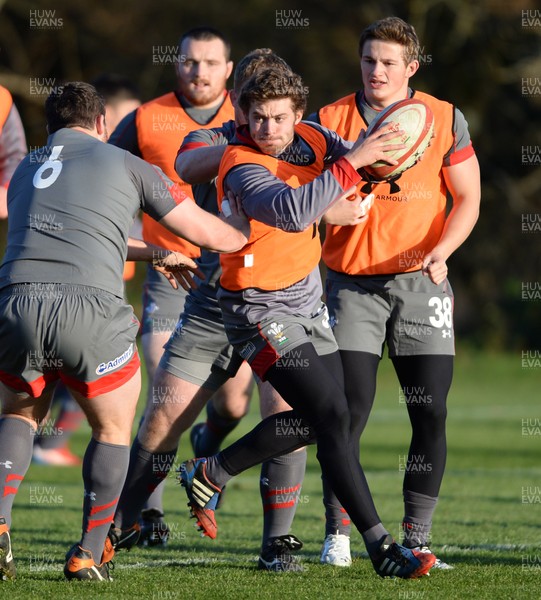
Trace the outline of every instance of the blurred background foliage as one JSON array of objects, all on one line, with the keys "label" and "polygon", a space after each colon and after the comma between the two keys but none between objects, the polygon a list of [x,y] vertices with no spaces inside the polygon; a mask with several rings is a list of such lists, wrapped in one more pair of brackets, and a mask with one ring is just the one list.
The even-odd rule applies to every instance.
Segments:
[{"label": "blurred background foliage", "polygon": [[[412,81],[413,86],[456,104],[466,116],[482,169],[482,212],[473,234],[449,262],[456,299],[456,327],[461,339],[485,349],[527,350],[541,348],[541,82],[541,12],[538,0],[382,0],[372,1],[242,0],[188,2],[179,0],[92,0],[0,0],[0,83],[11,89],[23,119],[30,148],[45,143],[43,104],[46,94],[39,94],[39,87],[59,85],[65,80],[90,80],[104,71],[125,74],[139,86],[144,101],[171,90],[175,84],[173,65],[156,62],[155,55],[177,44],[180,33],[194,26],[207,24],[219,28],[231,39],[234,62],[255,47],[271,47],[288,61],[310,88],[309,112],[360,87],[357,45],[360,31],[372,21],[394,13],[415,25],[421,41],[421,68]],[[129,287],[130,298],[138,307],[141,275]],[[288,28],[281,25],[286,17],[300,18],[301,26]],[[45,20],[43,28],[31,24],[31,14]]]}]

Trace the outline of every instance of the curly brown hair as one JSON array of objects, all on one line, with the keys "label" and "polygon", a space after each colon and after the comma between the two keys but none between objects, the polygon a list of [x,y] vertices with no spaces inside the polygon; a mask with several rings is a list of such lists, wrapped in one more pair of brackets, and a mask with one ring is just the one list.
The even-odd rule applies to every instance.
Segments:
[{"label": "curly brown hair", "polygon": [[274,68],[280,70],[291,72],[291,68],[286,61],[276,54],[269,48],[259,48],[250,52],[241,59],[237,64],[234,71],[234,90],[239,94],[245,82],[256,72],[265,69]]},{"label": "curly brown hair", "polygon": [[294,112],[300,111],[304,112],[306,108],[308,95],[308,89],[304,84],[302,78],[298,75],[290,71],[285,71],[282,69],[270,68],[256,73],[248,80],[242,88],[239,98],[238,104],[242,111],[247,115],[252,103],[270,100],[278,100],[286,98],[291,99]]}]

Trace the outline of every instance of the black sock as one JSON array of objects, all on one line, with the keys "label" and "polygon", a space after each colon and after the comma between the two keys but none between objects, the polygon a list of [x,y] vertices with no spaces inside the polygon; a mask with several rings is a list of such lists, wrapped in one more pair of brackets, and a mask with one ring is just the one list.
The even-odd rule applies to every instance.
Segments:
[{"label": "black sock", "polygon": [[199,432],[194,449],[196,456],[210,456],[218,452],[222,443],[229,433],[235,429],[241,419],[232,419],[224,417],[218,414],[211,399],[207,404],[207,419],[203,426],[199,429]]},{"label": "black sock", "polygon": [[155,489],[167,476],[175,460],[177,448],[164,452],[151,453],[143,448],[136,437],[132,445],[128,472],[114,519],[115,526],[125,529],[132,527],[138,520],[140,513],[151,494]]}]

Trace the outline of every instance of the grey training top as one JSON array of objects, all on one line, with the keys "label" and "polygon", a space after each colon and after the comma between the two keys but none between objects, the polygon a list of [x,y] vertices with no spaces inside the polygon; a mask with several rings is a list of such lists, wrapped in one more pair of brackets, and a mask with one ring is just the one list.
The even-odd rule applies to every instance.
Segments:
[{"label": "grey training top", "polygon": [[[261,165],[251,164],[238,165],[227,173],[224,180],[224,192],[231,191],[241,198],[243,209],[248,216],[263,223],[289,231],[301,231],[316,224],[326,209],[348,189],[361,179],[346,160],[346,170],[336,165],[325,171],[311,182],[294,189]],[[322,288],[319,270],[317,266],[310,274],[285,290],[268,291],[252,288],[239,291],[233,291],[220,288],[218,296],[227,327],[243,326],[257,323],[271,315],[275,316],[296,314],[307,316],[316,313],[321,304]],[[315,155],[308,143],[295,133],[294,140],[277,159],[298,165],[299,169],[313,163]],[[327,143],[325,166],[331,165],[349,151],[353,144],[345,141],[334,132],[317,124],[305,122],[322,133]],[[318,235],[317,229],[313,234]]]},{"label": "grey training top", "polygon": [[[195,279],[198,284],[197,288],[189,291],[186,302],[192,312],[201,313],[210,312],[221,315],[221,310],[218,305],[217,294],[217,289],[221,272],[219,254],[205,249],[201,249],[201,255],[196,261],[198,265],[205,274],[205,280]],[[189,147],[203,147],[224,146],[235,139],[235,122],[232,120],[217,128],[201,129],[190,132],[184,139],[179,152],[189,151]],[[215,185],[216,177],[212,181],[202,184],[194,184],[192,188],[195,201],[201,206],[205,204],[205,198],[209,197],[209,188],[213,191],[214,205],[211,209],[208,205],[203,208],[217,215],[218,211],[216,200],[216,189]]]},{"label": "grey training top", "polygon": [[[215,314],[221,313],[216,300],[216,286],[221,272],[219,264],[219,254],[201,248],[201,256],[195,260],[205,275],[204,281],[194,276],[197,286],[197,290],[191,290],[186,299],[186,303],[190,303],[194,312],[211,312]],[[136,117],[137,109],[122,120],[111,135],[108,143],[128,151],[137,156],[145,158],[139,146]],[[215,183],[211,182],[199,184],[192,186],[193,197],[198,206],[213,214],[218,214]],[[203,109],[190,105],[182,95],[176,92],[176,96],[180,104],[190,119],[202,126],[211,121],[220,109],[222,105],[208,109]],[[183,140],[179,137],[179,141],[183,145],[194,136],[196,140],[200,142],[199,135],[207,139],[205,135],[206,129],[201,129],[189,133]],[[227,140],[223,143],[227,144]]]},{"label": "grey training top", "polygon": [[65,128],[48,137],[47,145],[27,155],[14,173],[8,191],[8,209],[9,213],[7,249],[0,270],[0,288],[19,283],[64,283],[90,286],[105,290],[121,298],[123,294],[122,272],[127,253],[128,231],[139,208],[158,221],[178,205],[170,190],[173,184],[160,169],[122,150],[107,144],[83,132]]}]

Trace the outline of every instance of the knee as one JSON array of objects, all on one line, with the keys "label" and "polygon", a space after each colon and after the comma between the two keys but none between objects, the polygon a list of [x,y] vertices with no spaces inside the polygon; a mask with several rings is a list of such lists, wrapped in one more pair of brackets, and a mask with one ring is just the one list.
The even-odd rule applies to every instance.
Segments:
[{"label": "knee", "polygon": [[351,425],[350,428],[352,437],[358,440],[363,432],[366,426],[370,414],[370,410],[357,410],[356,407],[351,407],[350,414]]},{"label": "knee", "polygon": [[219,415],[225,419],[234,420],[239,420],[243,418],[247,414],[248,410],[246,405],[243,406],[239,404],[230,404],[226,403],[220,406]]},{"label": "knee", "polygon": [[310,418],[307,419],[312,426],[319,439],[322,435],[331,437],[341,441],[347,441],[349,444],[350,435],[351,421],[349,412],[345,403],[340,403],[329,401],[323,410],[318,413],[317,421]]},{"label": "knee", "polygon": [[259,382],[258,385],[260,408],[262,419],[272,415],[287,411],[291,411],[293,409],[272,386],[267,382]]},{"label": "knee", "polygon": [[413,429],[425,430],[430,433],[433,434],[444,431],[445,429],[447,413],[447,409],[445,403],[432,402],[428,402],[410,409],[410,418]]},{"label": "knee", "polygon": [[214,395],[212,400],[214,408],[220,417],[231,420],[240,420],[247,414],[249,407],[250,395],[242,390],[218,390]]}]

